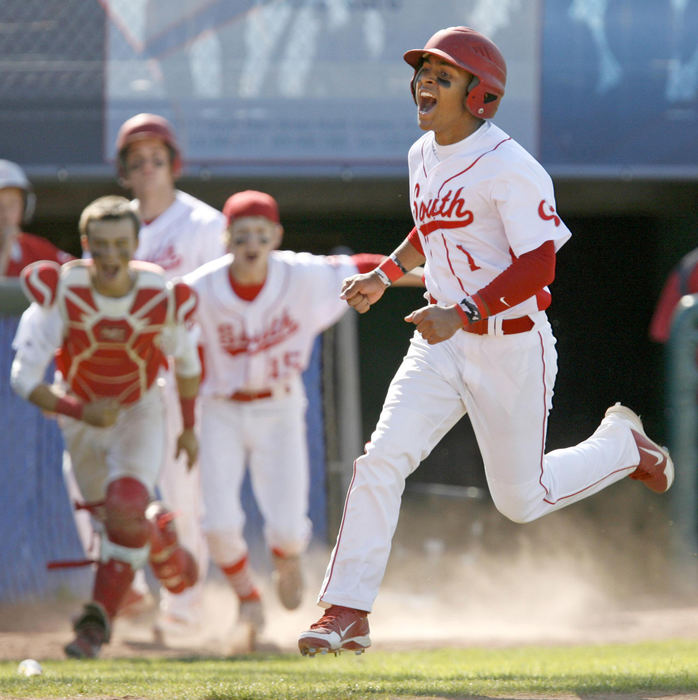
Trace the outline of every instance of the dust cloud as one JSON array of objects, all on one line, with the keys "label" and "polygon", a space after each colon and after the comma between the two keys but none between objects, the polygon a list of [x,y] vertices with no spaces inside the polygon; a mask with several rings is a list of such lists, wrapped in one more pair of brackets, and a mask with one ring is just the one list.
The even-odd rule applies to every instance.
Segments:
[{"label": "dust cloud", "polygon": [[[683,582],[671,552],[671,525],[663,506],[633,489],[613,488],[590,504],[574,506],[527,525],[512,524],[495,511],[490,501],[406,496],[384,581],[369,619],[374,648],[391,649],[455,646],[639,641],[645,639],[698,636],[698,589]],[[296,650],[297,636],[323,613],[315,603],[329,555],[330,547],[316,546],[305,557],[306,598],[297,611],[285,611],[276,599],[263,558],[257,566],[268,622],[257,642],[257,649]],[[199,640],[201,645],[224,652],[241,643],[236,636],[236,602],[225,582],[213,576],[207,590],[206,639]]]}]

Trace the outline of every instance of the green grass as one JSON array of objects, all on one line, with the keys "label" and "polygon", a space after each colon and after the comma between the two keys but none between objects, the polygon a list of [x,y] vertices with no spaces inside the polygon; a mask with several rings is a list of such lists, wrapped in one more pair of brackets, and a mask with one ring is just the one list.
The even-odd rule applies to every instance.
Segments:
[{"label": "green grass", "polygon": [[371,650],[364,655],[323,656],[311,659],[293,655],[252,655],[223,659],[143,659],[83,661],[44,661],[44,675],[28,679],[17,675],[17,662],[0,662],[0,697],[44,698],[138,698],[175,700],[276,699],[390,699],[423,697],[462,698],[473,696],[548,696],[623,693],[685,693],[698,691],[698,640],[589,646],[445,649],[425,651],[391,652]]}]

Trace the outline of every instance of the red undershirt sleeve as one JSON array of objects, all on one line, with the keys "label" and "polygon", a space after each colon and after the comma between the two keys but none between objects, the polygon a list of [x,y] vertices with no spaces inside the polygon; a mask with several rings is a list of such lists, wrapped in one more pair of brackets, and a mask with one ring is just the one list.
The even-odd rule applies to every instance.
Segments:
[{"label": "red undershirt sleeve", "polygon": [[480,309],[486,312],[483,316],[491,316],[514,306],[535,295],[544,287],[554,280],[556,256],[554,241],[547,241],[538,248],[528,252],[513,260],[512,264],[487,285],[472,296]]},{"label": "red undershirt sleeve", "polygon": [[423,247],[416,227],[414,227],[407,236],[407,239],[416,250],[424,257]]},{"label": "red undershirt sleeve", "polygon": [[380,254],[362,253],[351,255],[352,262],[356,265],[359,273],[363,274],[372,271],[385,260],[386,256]]}]

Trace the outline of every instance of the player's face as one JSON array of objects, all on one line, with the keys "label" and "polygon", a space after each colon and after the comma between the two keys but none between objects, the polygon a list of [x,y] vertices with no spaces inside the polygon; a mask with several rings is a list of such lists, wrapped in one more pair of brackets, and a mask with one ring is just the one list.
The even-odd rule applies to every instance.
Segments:
[{"label": "player's face", "polygon": [[21,189],[13,187],[0,189],[0,234],[4,229],[17,230],[21,225],[24,208],[24,194]]},{"label": "player's face", "polygon": [[125,160],[125,169],[124,184],[131,190],[137,198],[164,192],[170,192],[174,187],[174,174],[172,168],[170,152],[165,143],[158,139],[147,138],[136,142],[129,146]]},{"label": "player's face", "polygon": [[280,244],[283,230],[281,226],[264,217],[258,216],[251,216],[233,220],[228,229],[228,250],[234,256],[231,268],[235,277],[241,281],[263,281],[266,275],[267,263],[269,255]]},{"label": "player's face", "polygon": [[96,290],[103,295],[116,297],[123,296],[129,292],[132,286],[132,278],[129,264],[135,253],[137,245],[137,236],[132,219],[117,219],[94,221],[89,224],[87,235],[83,240],[83,245],[89,252],[94,262],[92,273],[92,281]]},{"label": "player's face", "polygon": [[479,123],[468,111],[465,104],[466,90],[473,77],[470,73],[445,61],[437,56],[427,54],[415,78],[415,93],[418,109],[418,122],[421,129],[435,131],[437,143],[444,145],[460,141],[473,131],[474,122]]}]

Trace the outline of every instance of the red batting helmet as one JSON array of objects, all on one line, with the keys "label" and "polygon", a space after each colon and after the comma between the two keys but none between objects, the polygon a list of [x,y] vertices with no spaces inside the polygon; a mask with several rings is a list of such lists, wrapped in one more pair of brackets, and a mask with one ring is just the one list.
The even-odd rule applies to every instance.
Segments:
[{"label": "red batting helmet", "polygon": [[173,127],[169,121],[160,115],[148,113],[142,113],[134,116],[123,123],[118,132],[116,143],[116,151],[120,170],[123,170],[123,161],[127,147],[139,140],[153,138],[161,140],[168,148],[172,155],[172,166],[175,174],[179,174],[181,167],[181,155]]},{"label": "red batting helmet", "polygon": [[469,27],[459,26],[443,29],[435,33],[427,42],[424,48],[411,50],[404,54],[404,60],[416,70],[411,85],[413,97],[415,97],[415,89],[414,82],[424,54],[432,54],[441,58],[454,66],[464,69],[477,78],[471,84],[468,90],[466,105],[469,112],[477,117],[485,119],[493,117],[505,90],[506,76],[506,63],[500,51],[491,40]]}]

